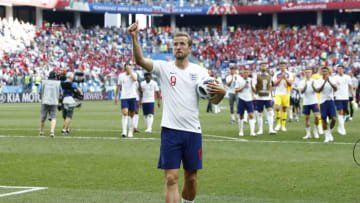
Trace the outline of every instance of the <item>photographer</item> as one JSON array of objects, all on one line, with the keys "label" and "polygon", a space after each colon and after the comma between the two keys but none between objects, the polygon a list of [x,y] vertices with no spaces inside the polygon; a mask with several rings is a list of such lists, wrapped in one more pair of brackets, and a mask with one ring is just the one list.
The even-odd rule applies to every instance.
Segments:
[{"label": "photographer", "polygon": [[56,117],[58,101],[59,96],[62,95],[62,89],[60,85],[60,81],[56,81],[55,79],[56,77],[56,73],[52,70],[49,74],[48,80],[43,80],[41,83],[41,90],[39,94],[41,95],[41,99],[42,103],[41,108],[41,114],[40,119],[41,123],[40,127],[40,131],[39,135],[42,136],[44,135],[44,131],[43,133],[45,123],[47,116],[48,113],[49,115],[49,119],[51,123],[50,136],[54,138],[54,132],[56,124]]},{"label": "photographer", "polygon": [[83,92],[82,91],[74,81],[74,74],[70,72],[69,71],[66,75],[66,79],[65,81],[61,83],[62,88],[64,92],[63,96],[62,107],[64,122],[64,126],[62,131],[60,132],[64,135],[68,135],[71,131],[69,127],[72,119],[74,108],[79,106],[74,99],[75,95],[79,95],[80,99],[83,94]]}]

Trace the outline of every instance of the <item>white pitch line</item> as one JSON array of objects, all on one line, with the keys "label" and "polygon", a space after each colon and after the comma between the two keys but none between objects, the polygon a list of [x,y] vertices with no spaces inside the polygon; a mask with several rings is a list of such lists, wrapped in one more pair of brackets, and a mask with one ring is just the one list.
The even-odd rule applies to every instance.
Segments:
[{"label": "white pitch line", "polygon": [[[318,142],[314,142],[288,141],[264,140],[253,140],[239,139],[231,137],[221,136],[217,136],[215,137],[223,138],[227,138],[225,139],[203,139],[204,141],[209,142],[237,142],[258,143],[270,143],[291,144],[326,144],[333,145],[331,144],[340,145],[352,145],[355,143],[340,142],[324,143],[320,141]],[[96,137],[64,136],[55,136],[54,140],[55,139],[73,139],[94,140],[150,140],[148,141],[160,140],[160,138],[135,138],[109,137]],[[7,135],[0,135],[0,138],[47,138],[48,136],[41,137],[39,136],[29,136]],[[202,136],[214,137],[216,136],[214,135],[204,135]]]},{"label": "white pitch line", "polygon": [[2,194],[0,194],[0,197],[10,196],[15,195],[31,192],[42,190],[49,189],[46,187],[31,187],[15,186],[0,186],[0,188],[13,189],[27,189],[25,190],[24,190],[13,192]]},{"label": "white pitch line", "polygon": [[238,141],[246,142],[249,140],[245,139],[238,138],[223,136],[211,135],[207,135],[205,134],[202,136],[211,137],[220,138],[233,140]]}]

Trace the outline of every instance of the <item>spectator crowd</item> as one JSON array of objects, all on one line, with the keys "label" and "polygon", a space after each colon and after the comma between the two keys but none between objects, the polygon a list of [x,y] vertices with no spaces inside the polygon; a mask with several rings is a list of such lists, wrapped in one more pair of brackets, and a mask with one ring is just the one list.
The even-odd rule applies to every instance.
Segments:
[{"label": "spectator crowd", "polygon": [[[125,28],[105,28],[95,27],[90,29],[72,28],[68,25],[59,25],[44,23],[42,27],[37,29],[32,25],[17,20],[9,21],[2,19],[0,23],[0,65],[1,69],[0,74],[1,85],[24,85],[29,88],[34,84],[47,77],[48,73],[53,70],[60,74],[66,71],[77,72],[84,72],[86,81],[100,88],[114,85],[119,72],[123,71],[122,67],[125,62],[132,61],[131,40]],[[239,26],[222,29],[215,27],[192,28],[188,27],[176,29],[188,32],[193,38],[193,60],[208,68],[213,72],[218,73],[221,77],[225,77],[230,63],[234,63],[240,68],[248,66],[254,69],[258,68],[259,59],[268,61],[271,70],[275,70],[280,59],[288,60],[291,71],[300,72],[308,66],[318,66],[321,62],[330,65],[343,64],[357,76],[360,72],[359,44],[360,40],[359,23],[350,28],[343,26],[335,26],[331,27],[310,25],[301,27],[284,27],[277,30],[268,29],[256,29]],[[141,32],[140,41],[145,54],[152,53],[166,53],[172,51],[172,35],[173,30],[169,27],[153,27]]]}]

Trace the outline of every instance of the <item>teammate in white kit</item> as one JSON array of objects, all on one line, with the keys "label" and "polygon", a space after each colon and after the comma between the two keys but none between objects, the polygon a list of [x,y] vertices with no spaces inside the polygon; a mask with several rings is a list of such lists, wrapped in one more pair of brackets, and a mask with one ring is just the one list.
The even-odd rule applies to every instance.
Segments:
[{"label": "teammate in white kit", "polygon": [[[217,104],[214,104],[214,113],[217,114],[221,112],[221,108],[220,107],[221,103]],[[219,84],[222,84],[222,81],[220,77],[218,77],[218,73],[215,73],[214,75],[214,79],[217,80]]]},{"label": "teammate in white kit", "polygon": [[226,84],[228,88],[227,90],[229,98],[230,111],[231,115],[231,122],[232,124],[236,123],[236,120],[234,110],[234,105],[236,102],[237,97],[235,91],[235,86],[236,82],[240,76],[236,74],[236,68],[235,64],[231,63],[230,66],[230,76],[229,74],[226,78]]},{"label": "teammate in white kit", "polygon": [[[115,96],[115,104],[117,104],[117,99],[120,88],[121,87],[121,95],[120,99],[121,101],[122,115],[123,113],[122,120],[122,136],[124,137],[128,136],[129,137],[133,137],[133,118],[135,114],[136,107],[137,87],[136,82],[137,84],[137,74],[133,72],[131,65],[129,63],[125,63],[125,68],[126,72],[120,74],[118,78],[118,83]],[[129,125],[128,135],[127,133],[127,127]]]},{"label": "teammate in white kit", "polygon": [[[312,86],[315,92],[319,92],[320,94],[320,109],[322,122],[325,138],[324,142],[332,142],[334,139],[332,135],[332,129],[334,128],[336,121],[336,113],[334,99],[334,93],[337,89],[336,84],[336,80],[332,77],[330,77],[329,68],[325,66],[323,67],[322,68],[322,74],[323,78],[316,80],[312,82]],[[327,128],[327,121],[326,123],[328,116],[330,120],[331,118],[330,129]]]},{"label": "teammate in white kit", "polygon": [[248,113],[248,115],[250,119],[249,121],[250,131],[250,135],[252,136],[256,136],[255,131],[254,107],[253,97],[252,80],[249,76],[250,72],[251,73],[249,69],[245,69],[244,72],[243,77],[239,77],[235,85],[235,93],[237,93],[238,97],[237,113],[238,113],[240,117],[239,128],[239,136],[244,136],[243,127],[244,119],[244,115],[245,109]]},{"label": "teammate in white kit", "polygon": [[[148,71],[158,76],[162,92],[163,106],[160,155],[158,167],[165,170],[165,199],[167,203],[179,202],[180,198],[178,190],[179,170],[182,160],[184,171],[184,184],[182,192],[182,202],[194,202],[197,188],[197,170],[202,168],[202,154],[201,129],[199,119],[199,97],[196,90],[196,85],[199,80],[208,76],[208,70],[188,61],[188,56],[192,50],[192,39],[188,34],[182,32],[174,34],[173,39],[173,52],[176,60],[172,62],[160,61],[155,61],[144,58],[138,38],[139,32],[138,22],[129,26],[128,30],[132,38],[133,52],[136,63]],[[226,91],[222,85],[215,82],[207,85],[208,93],[217,95],[211,102],[216,104],[220,102],[225,95]]]},{"label": "teammate in white kit", "polygon": [[146,128],[145,132],[147,132],[151,133],[152,131],[152,127],[154,116],[153,118],[154,112],[155,93],[156,93],[158,102],[158,106],[160,109],[161,100],[157,83],[153,80],[151,78],[151,73],[145,73],[145,80],[141,82],[141,85],[140,100],[142,104],[143,111],[147,128]]},{"label": "teammate in white kit", "polygon": [[349,90],[350,92],[352,97],[354,98],[354,94],[353,90],[352,83],[350,76],[346,74],[344,74],[344,67],[343,65],[339,65],[337,66],[337,70],[338,74],[335,76],[336,82],[337,90],[335,93],[335,103],[338,113],[338,125],[337,132],[342,135],[346,135],[345,124],[345,117],[347,110],[348,112]]},{"label": "teammate in white kit", "polygon": [[310,67],[305,69],[305,79],[300,82],[299,86],[300,92],[304,95],[303,98],[303,113],[305,116],[306,135],[302,138],[304,139],[308,139],[312,137],[311,135],[310,124],[310,114],[312,110],[314,117],[314,126],[313,133],[315,138],[318,139],[319,137],[318,133],[319,117],[319,109],[317,97],[315,92],[312,86],[312,82],[315,81],[312,78],[312,68]]}]

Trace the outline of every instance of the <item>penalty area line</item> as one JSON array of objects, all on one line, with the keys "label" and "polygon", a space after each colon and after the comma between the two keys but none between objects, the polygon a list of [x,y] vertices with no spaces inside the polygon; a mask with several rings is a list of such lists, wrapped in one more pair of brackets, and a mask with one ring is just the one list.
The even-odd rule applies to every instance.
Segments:
[{"label": "penalty area line", "polygon": [[17,192],[12,192],[8,193],[0,194],[0,197],[4,197],[8,196],[17,195],[25,193],[37,191],[42,190],[49,189],[46,187],[34,187],[18,186],[4,186],[0,185],[0,188],[9,189],[23,189],[25,190],[15,191]]}]

